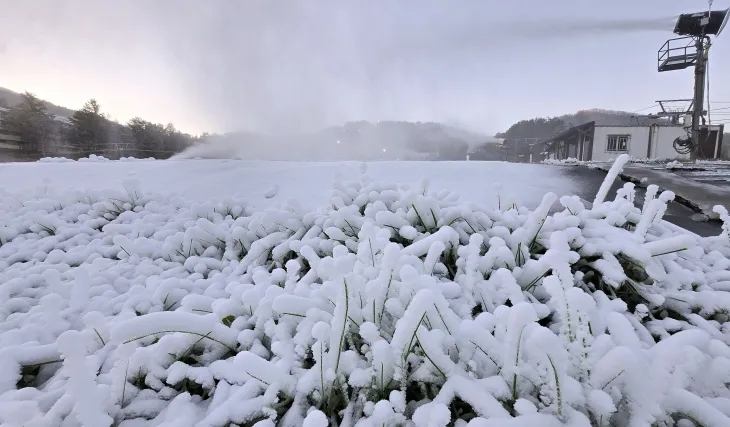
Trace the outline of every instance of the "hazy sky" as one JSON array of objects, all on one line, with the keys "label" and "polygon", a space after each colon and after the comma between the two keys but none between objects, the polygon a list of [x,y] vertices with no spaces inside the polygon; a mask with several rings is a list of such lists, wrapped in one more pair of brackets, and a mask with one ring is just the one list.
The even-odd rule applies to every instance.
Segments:
[{"label": "hazy sky", "polygon": [[[653,104],[655,100],[692,97],[692,70],[664,73],[656,72],[656,51],[672,33],[674,15],[707,9],[707,1],[697,0],[223,0],[0,0],[0,85],[17,91],[28,90],[59,105],[78,108],[90,97],[96,97],[111,116],[123,122],[136,115],[158,122],[172,122],[188,132],[243,130],[286,132],[325,126],[360,119],[440,121],[487,132],[501,131],[517,120],[598,107],[634,111]],[[730,81],[719,76],[730,67],[730,29],[713,46],[710,57],[712,100],[730,102]],[[713,9],[728,8],[730,0],[715,0]]]}]

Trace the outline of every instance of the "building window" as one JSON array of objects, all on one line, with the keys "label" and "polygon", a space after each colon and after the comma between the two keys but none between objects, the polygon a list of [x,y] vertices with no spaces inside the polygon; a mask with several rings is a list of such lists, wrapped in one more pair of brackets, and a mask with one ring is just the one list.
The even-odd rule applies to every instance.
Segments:
[{"label": "building window", "polygon": [[629,135],[609,135],[607,139],[606,152],[627,152],[628,150]]}]

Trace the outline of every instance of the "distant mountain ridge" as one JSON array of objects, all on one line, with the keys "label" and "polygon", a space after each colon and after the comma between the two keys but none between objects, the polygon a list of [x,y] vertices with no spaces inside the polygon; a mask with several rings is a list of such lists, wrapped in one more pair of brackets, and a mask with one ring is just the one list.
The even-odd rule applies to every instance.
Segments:
[{"label": "distant mountain ridge", "polygon": [[651,118],[645,115],[622,111],[594,108],[592,109],[580,110],[572,114],[566,114],[558,117],[571,127],[594,121],[597,125],[608,126],[648,125],[666,123],[666,119]]},{"label": "distant mountain ridge", "polygon": [[[2,100],[5,100],[6,103],[11,106],[20,102],[21,102],[22,98],[21,94],[11,90],[1,87],[0,88],[0,108],[2,105]],[[68,118],[72,117],[76,110],[74,110],[45,101],[44,101],[49,113],[58,116],[66,117]]]},{"label": "distant mountain ridge", "polygon": [[427,122],[383,121],[374,122],[357,121],[338,126],[331,126],[320,131],[287,135],[270,135],[247,132],[241,132],[210,136],[207,143],[192,148],[178,157],[193,157],[216,158],[236,157],[261,160],[295,160],[300,159],[326,161],[339,160],[463,160],[471,149],[493,140],[493,138],[439,123]]}]

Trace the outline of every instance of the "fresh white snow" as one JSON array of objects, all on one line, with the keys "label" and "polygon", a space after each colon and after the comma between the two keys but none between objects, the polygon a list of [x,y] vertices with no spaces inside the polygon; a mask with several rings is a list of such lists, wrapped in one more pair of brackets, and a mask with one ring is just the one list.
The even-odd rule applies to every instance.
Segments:
[{"label": "fresh white snow", "polygon": [[[308,210],[329,204],[329,193],[336,178],[346,181],[359,180],[361,163],[355,162],[290,162],[234,160],[169,160],[165,161],[137,160],[109,161],[103,158],[77,160],[45,159],[41,162],[0,164],[0,189],[16,194],[34,192],[47,187],[52,192],[64,192],[76,190],[121,189],[121,182],[126,179],[138,180],[145,191],[167,195],[178,194],[188,200],[200,202],[236,197],[244,198],[258,208],[284,203],[293,198]],[[500,194],[494,188],[494,183],[505,183],[501,196],[503,204],[517,203],[535,207],[548,191],[557,191],[559,196],[575,194],[577,187],[553,168],[542,165],[514,164],[503,162],[490,162],[487,168],[480,162],[368,162],[368,173],[374,180],[419,186],[425,178],[433,188],[467,196],[469,201],[490,206],[497,206]]]},{"label": "fresh white snow", "polygon": [[[541,190],[553,176],[544,169],[497,163],[437,163],[311,164],[228,161],[95,161],[0,165],[0,345],[0,425],[11,427],[90,426],[96,427],[353,426],[615,426],[730,426],[730,217],[722,206],[716,211],[726,223],[722,235],[704,239],[661,222],[672,192],[648,191],[645,206],[636,207],[631,183],[612,198],[603,188],[589,210],[577,198]],[[511,203],[514,191],[530,208]]]}]

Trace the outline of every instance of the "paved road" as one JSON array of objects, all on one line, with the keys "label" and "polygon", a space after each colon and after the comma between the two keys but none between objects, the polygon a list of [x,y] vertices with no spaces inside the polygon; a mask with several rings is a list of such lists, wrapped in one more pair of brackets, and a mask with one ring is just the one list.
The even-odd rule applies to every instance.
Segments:
[{"label": "paved road", "polygon": [[684,167],[673,170],[674,173],[685,178],[702,183],[710,184],[724,188],[730,188],[730,162],[726,161],[722,162],[702,162],[690,167]]},{"label": "paved road", "polygon": [[[665,169],[648,167],[641,165],[632,165],[624,168],[624,174],[636,180],[644,180],[648,183],[657,184],[660,188],[671,190],[677,195],[677,199],[699,210],[710,217],[716,218],[717,214],[712,209],[717,205],[730,205],[730,186],[721,186],[695,179],[677,172]],[[688,173],[688,170],[682,170],[683,173]]]},{"label": "paved road", "polygon": [[[694,221],[691,217],[696,214],[696,212],[681,204],[674,202],[669,204],[667,212],[664,219],[668,221],[702,236],[712,236],[719,235],[721,231],[721,227],[720,223],[715,221],[707,222]],[[588,201],[592,201],[602,182],[605,176],[605,171],[599,169],[595,169],[579,166],[549,166],[561,169],[562,173],[579,187],[578,195]],[[609,197],[613,197],[618,189],[622,187],[625,182],[618,178],[614,183],[609,193]],[[645,189],[637,186],[636,201],[639,205],[643,204],[645,193]],[[675,191],[672,187],[667,189]],[[652,183],[650,179],[647,185]]]}]

